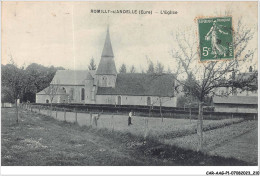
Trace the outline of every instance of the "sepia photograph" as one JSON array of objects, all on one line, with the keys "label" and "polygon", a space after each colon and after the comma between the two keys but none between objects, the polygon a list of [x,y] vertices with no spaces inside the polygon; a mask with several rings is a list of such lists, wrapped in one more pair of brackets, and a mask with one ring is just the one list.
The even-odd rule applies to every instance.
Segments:
[{"label": "sepia photograph", "polygon": [[[258,2],[233,1],[229,2],[220,1],[164,2],[137,2],[63,1],[3,1],[1,5],[1,154],[1,166],[171,166],[173,175],[175,166],[258,166],[258,7]],[[218,173],[209,169],[201,174],[208,175],[259,175],[259,170],[246,169],[229,171],[224,167],[220,168]],[[188,173],[187,169],[183,169],[183,173]]]}]

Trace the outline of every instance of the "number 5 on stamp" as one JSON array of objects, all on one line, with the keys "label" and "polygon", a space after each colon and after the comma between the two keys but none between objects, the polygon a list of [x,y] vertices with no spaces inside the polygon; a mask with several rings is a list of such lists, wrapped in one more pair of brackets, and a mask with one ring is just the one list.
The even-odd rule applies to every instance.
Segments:
[{"label": "number 5 on stamp", "polygon": [[219,59],[229,60],[234,58],[233,40],[232,29],[232,17],[220,17],[218,18],[210,18],[198,19],[199,38],[200,60],[200,61],[221,60]]}]

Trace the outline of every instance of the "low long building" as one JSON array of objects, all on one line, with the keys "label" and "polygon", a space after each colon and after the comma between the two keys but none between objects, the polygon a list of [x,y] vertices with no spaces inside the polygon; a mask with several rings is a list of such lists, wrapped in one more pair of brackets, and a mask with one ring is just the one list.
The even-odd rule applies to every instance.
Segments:
[{"label": "low long building", "polygon": [[213,104],[215,108],[215,112],[224,112],[243,113],[258,113],[258,97],[256,96],[228,96],[226,97],[214,97],[213,100]]}]

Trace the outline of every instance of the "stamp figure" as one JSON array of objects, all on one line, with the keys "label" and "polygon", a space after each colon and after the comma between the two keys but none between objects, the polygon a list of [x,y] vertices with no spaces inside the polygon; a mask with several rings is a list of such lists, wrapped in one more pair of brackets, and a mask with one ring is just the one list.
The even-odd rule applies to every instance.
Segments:
[{"label": "stamp figure", "polygon": [[230,17],[220,17],[222,18],[217,18],[199,19],[198,22],[199,27],[200,47],[200,60],[202,61],[213,60],[226,59],[230,59],[234,58],[232,29],[232,18]]}]

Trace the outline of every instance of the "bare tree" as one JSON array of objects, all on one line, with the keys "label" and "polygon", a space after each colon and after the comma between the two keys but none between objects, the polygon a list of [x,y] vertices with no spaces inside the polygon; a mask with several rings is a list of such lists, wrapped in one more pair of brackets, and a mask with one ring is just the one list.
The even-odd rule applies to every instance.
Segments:
[{"label": "bare tree", "polygon": [[[177,67],[175,71],[176,79],[179,85],[183,86],[189,94],[197,99],[199,103],[199,108],[197,128],[197,132],[199,137],[199,141],[198,150],[202,150],[203,144],[203,120],[202,116],[203,110],[203,104],[205,103],[205,99],[209,96],[217,96],[215,89],[221,87],[228,87],[239,88],[243,89],[246,87],[250,87],[253,89],[251,82],[254,81],[257,75],[257,71],[253,74],[252,78],[245,80],[243,77],[234,79],[234,74],[238,75],[241,72],[243,64],[247,62],[252,62],[253,54],[254,56],[255,49],[247,50],[248,43],[252,39],[254,35],[254,31],[246,27],[246,25],[243,25],[241,19],[240,19],[234,32],[234,42],[233,44],[235,52],[234,59],[229,61],[214,61],[199,63],[199,55],[197,49],[197,45],[198,43],[196,38],[195,31],[191,30],[188,32],[179,32],[173,35],[174,39],[177,43],[176,47],[171,52],[172,58],[177,62]],[[187,81],[190,76],[190,81]]]},{"label": "bare tree", "polygon": [[50,111],[50,113],[52,113],[53,101],[54,99],[57,95],[60,89],[60,87],[59,82],[55,83],[50,84],[50,86],[44,89],[45,94],[49,96],[51,106]]},{"label": "bare tree", "polygon": [[162,105],[167,102],[170,101],[173,96],[169,97],[163,97],[159,95],[159,99],[156,101],[151,102],[150,109],[151,112],[152,107],[157,103],[159,102],[160,114],[160,116],[163,123],[164,118],[162,112]]},{"label": "bare tree", "polygon": [[148,70],[146,72],[150,74],[155,73],[154,65],[152,61],[147,57],[149,56],[146,56],[148,64]]},{"label": "bare tree", "polygon": [[[166,96],[162,96],[165,94],[165,90],[163,89],[157,89],[156,92],[158,99],[154,101],[151,101],[150,109],[149,110],[149,115],[150,113],[152,108],[155,104],[159,103],[160,112],[160,116],[163,123],[164,116],[163,118],[162,109],[163,104],[173,99],[170,98],[172,98],[176,95],[174,95],[175,90],[174,90],[169,94]],[[157,73],[153,73],[155,74],[150,74],[150,75],[149,79],[144,80],[144,82],[147,81],[149,83],[163,79],[164,76],[171,76],[174,80],[174,76],[173,74]],[[161,81],[160,84],[162,87],[166,87],[168,83],[169,82],[163,81]],[[175,86],[175,82],[173,82],[172,88],[176,87]]]},{"label": "bare tree", "polygon": [[155,73],[159,73],[159,74],[164,72],[164,65],[160,62],[157,61],[156,68],[155,69]]},{"label": "bare tree", "polygon": [[26,75],[23,67],[19,68],[16,65],[13,60],[12,56],[10,56],[11,58],[11,63],[4,66],[2,66],[2,72],[1,70],[2,75],[1,76],[2,82],[2,86],[6,87],[9,90],[1,93],[7,93],[8,97],[12,99],[15,103],[16,113],[16,120],[17,124],[19,121],[18,102],[22,97],[24,93],[27,86],[26,81]]},{"label": "bare tree", "polygon": [[173,72],[172,71],[168,65],[167,73],[169,74]]},{"label": "bare tree", "polygon": [[136,71],[135,66],[133,64],[130,69],[130,73],[135,73]]}]

